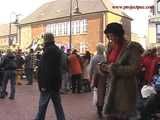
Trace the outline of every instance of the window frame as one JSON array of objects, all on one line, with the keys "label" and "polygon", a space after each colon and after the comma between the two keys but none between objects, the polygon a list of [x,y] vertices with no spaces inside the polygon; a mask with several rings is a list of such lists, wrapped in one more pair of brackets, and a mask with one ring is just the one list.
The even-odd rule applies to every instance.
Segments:
[{"label": "window frame", "polygon": [[160,13],[160,1],[157,1],[157,12]]},{"label": "window frame", "polygon": [[[69,36],[70,34],[70,23],[69,21],[65,21],[65,22],[54,23],[50,23],[46,25],[46,32],[50,32],[54,34],[54,36]],[[75,20],[71,22],[72,26],[71,25],[72,29],[71,27],[72,31],[72,35],[78,35],[83,34],[88,32],[88,20],[86,19],[81,19],[79,20]]]},{"label": "window frame", "polygon": [[156,24],[156,43],[160,43],[160,24]]}]

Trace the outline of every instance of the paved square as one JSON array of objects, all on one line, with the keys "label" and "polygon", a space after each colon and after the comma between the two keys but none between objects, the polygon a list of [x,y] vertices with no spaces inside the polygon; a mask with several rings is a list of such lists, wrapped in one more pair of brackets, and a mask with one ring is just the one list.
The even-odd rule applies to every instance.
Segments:
[{"label": "paved square", "polygon": [[[26,85],[17,86],[16,91],[16,98],[15,100],[11,100],[7,98],[3,99],[0,99],[0,119],[7,120],[33,120],[36,114],[38,107],[39,92],[38,89],[36,81],[32,86]],[[97,119],[95,106],[92,105],[92,94],[90,93],[73,94],[69,93],[70,94],[62,95],[62,103],[64,107],[65,117],[66,115],[66,120],[95,120]],[[46,120],[56,120],[56,117],[54,111],[51,100],[49,105],[46,116]]]}]

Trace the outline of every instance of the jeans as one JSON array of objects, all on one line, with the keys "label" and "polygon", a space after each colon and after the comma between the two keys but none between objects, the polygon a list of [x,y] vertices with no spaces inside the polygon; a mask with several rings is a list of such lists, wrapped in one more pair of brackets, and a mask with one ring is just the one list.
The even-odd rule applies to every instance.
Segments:
[{"label": "jeans", "polygon": [[45,120],[45,115],[47,108],[50,98],[51,98],[54,105],[55,110],[57,118],[57,120],[65,120],[65,118],[63,108],[61,102],[60,94],[57,92],[51,92],[53,93],[45,92],[41,92],[40,95],[39,104],[39,108],[38,112],[36,116],[36,119],[34,120]]},{"label": "jeans", "polygon": [[29,83],[32,83],[33,81],[33,68],[26,68],[25,73],[26,71],[26,77]]},{"label": "jeans", "polygon": [[10,97],[14,98],[15,96],[15,92],[16,78],[16,71],[12,70],[6,70],[4,73],[4,78],[2,88],[4,94],[6,91],[7,86],[8,82],[9,79],[10,81],[11,86],[10,84],[11,88],[10,91],[11,89],[10,96]]}]

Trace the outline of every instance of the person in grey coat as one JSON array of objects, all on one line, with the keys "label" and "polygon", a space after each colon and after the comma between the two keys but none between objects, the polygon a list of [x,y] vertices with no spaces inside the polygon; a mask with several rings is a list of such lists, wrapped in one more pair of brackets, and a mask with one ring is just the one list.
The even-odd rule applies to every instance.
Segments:
[{"label": "person in grey coat", "polygon": [[105,62],[104,49],[104,45],[102,43],[98,43],[100,44],[97,44],[96,48],[97,50],[97,54],[94,56],[93,57],[91,60],[90,65],[90,70],[89,72],[92,85],[92,87],[96,87],[97,89],[97,105],[96,103],[97,109],[97,113],[99,118],[100,118],[104,117],[102,115],[103,105],[104,105],[105,89],[105,75],[100,72],[98,67],[99,65],[99,63]]}]

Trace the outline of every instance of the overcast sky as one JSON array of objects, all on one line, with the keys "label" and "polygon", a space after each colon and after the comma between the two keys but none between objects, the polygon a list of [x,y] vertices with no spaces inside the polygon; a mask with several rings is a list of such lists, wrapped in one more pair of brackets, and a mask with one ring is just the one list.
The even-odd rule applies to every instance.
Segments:
[{"label": "overcast sky", "polygon": [[[135,20],[132,21],[132,32],[133,32],[143,35],[147,35],[148,31],[147,33],[148,30],[147,27],[148,29],[148,16],[151,14],[149,9],[140,9],[138,10],[134,9],[130,10],[132,9],[128,9],[124,10],[124,11]],[[154,2],[154,0],[112,0],[112,1],[115,5],[124,6],[132,6],[130,5],[135,6],[152,6]]]},{"label": "overcast sky", "polygon": [[[9,22],[14,20],[15,18],[15,14],[21,14],[20,18],[24,18],[26,16],[30,14],[44,3],[51,1],[53,0],[0,0],[0,24],[5,23],[9,23]],[[132,22],[132,32],[135,32],[141,34],[146,34],[147,32],[147,21],[149,13],[149,9],[133,10],[128,9],[124,11],[135,20],[133,21]],[[112,1],[115,5],[124,6],[137,5],[146,6],[153,5],[153,1],[155,0],[112,0]]]}]

